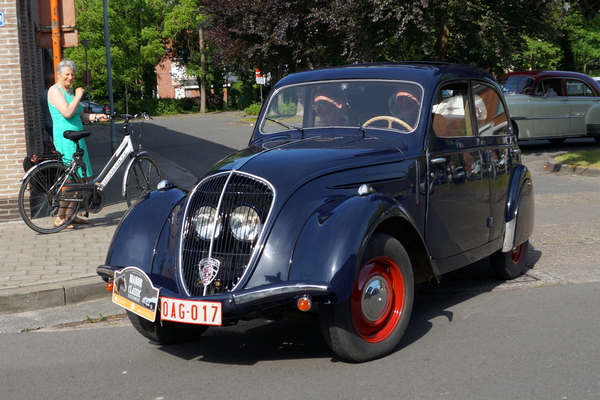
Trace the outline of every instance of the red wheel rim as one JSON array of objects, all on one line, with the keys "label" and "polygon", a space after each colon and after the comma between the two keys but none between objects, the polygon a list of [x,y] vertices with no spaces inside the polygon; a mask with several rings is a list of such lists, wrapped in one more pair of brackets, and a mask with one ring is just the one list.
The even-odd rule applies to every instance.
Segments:
[{"label": "red wheel rim", "polygon": [[397,264],[390,258],[386,256],[378,256],[367,263],[360,271],[353,288],[351,303],[352,318],[355,330],[362,339],[371,343],[375,343],[383,341],[392,333],[399,323],[404,307],[405,286],[403,277]]},{"label": "red wheel rim", "polygon": [[524,243],[512,249],[510,254],[511,256],[512,262],[515,264],[519,264],[521,261],[524,255],[525,251],[525,245]]}]

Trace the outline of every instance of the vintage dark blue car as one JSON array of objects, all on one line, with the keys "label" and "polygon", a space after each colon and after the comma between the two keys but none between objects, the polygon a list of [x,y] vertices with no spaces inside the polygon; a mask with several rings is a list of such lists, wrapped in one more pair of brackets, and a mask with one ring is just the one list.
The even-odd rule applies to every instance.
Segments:
[{"label": "vintage dark blue car", "polygon": [[[509,280],[522,274],[534,221],[534,202],[531,175],[523,163],[501,90],[491,76],[477,68],[441,63],[377,63],[308,71],[287,76],[273,87],[262,109],[248,147],[219,161],[188,192],[165,182],[131,208],[118,226],[104,265],[97,268],[98,274],[114,286],[113,300],[127,309],[132,323],[143,336],[163,345],[195,339],[211,325],[230,325],[242,320],[310,313],[319,317],[326,342],[339,357],[356,363],[384,356],[395,350],[410,320],[415,284],[440,279],[442,275],[488,257],[497,276]],[[147,299],[159,299],[149,306]]]}]

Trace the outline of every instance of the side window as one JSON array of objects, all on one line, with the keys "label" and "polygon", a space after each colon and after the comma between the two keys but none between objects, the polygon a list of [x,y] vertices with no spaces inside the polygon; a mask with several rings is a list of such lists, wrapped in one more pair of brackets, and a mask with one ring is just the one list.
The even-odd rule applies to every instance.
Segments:
[{"label": "side window", "polygon": [[480,83],[473,83],[473,89],[475,104],[475,110],[478,130],[478,134],[482,136],[503,135],[508,134],[508,117],[498,93],[490,86]]},{"label": "side window", "polygon": [[439,137],[457,137],[474,136],[470,121],[470,114],[468,102],[468,85],[464,82],[443,85],[436,94],[436,99],[433,108],[432,130],[435,135]]},{"label": "side window", "polygon": [[563,96],[562,83],[562,79],[557,79],[552,78],[548,79],[545,79],[539,82],[536,88],[535,93],[536,96],[545,97],[550,97]]},{"label": "side window", "polygon": [[592,89],[584,82],[582,81],[571,79],[567,79],[567,90],[569,96],[591,96],[595,97],[596,96]]}]

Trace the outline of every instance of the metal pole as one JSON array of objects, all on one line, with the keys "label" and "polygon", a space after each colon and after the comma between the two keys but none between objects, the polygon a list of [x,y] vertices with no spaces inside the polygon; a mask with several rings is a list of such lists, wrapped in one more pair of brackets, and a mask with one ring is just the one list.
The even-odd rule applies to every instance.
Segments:
[{"label": "metal pole", "polygon": [[90,76],[88,60],[88,49],[90,42],[89,40],[81,40],[80,43],[84,46],[85,54],[85,61],[86,65],[85,80],[86,89],[88,102],[88,107],[87,112],[89,113],[91,110],[90,85],[89,87],[90,81]]},{"label": "metal pole", "polygon": [[51,16],[51,24],[52,30],[51,32],[53,64],[53,72],[55,75],[55,83],[57,80],[57,67],[62,59],[62,55],[61,24],[59,10],[59,0],[50,0]]},{"label": "metal pole", "polygon": [[[104,30],[106,53],[107,68],[108,86],[109,104],[111,113],[114,113],[114,104],[112,82],[112,69],[110,51],[109,33],[108,20],[108,0],[103,0],[104,22]],[[111,150],[114,154],[117,148],[117,144],[115,127],[113,118],[110,120],[111,126]]]},{"label": "metal pole", "polygon": [[200,25],[198,29],[199,35],[199,44],[201,67],[201,83],[200,87],[201,97],[201,102],[200,113],[206,113],[206,58],[205,54],[204,43],[203,29]]}]

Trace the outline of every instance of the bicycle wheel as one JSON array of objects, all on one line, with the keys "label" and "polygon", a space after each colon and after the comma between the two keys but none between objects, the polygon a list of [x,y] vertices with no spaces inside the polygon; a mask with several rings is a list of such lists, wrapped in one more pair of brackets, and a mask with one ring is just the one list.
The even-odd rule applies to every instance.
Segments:
[{"label": "bicycle wheel", "polygon": [[142,155],[136,157],[129,167],[126,173],[125,191],[127,204],[129,207],[140,198],[150,192],[157,189],[157,185],[162,179],[162,173],[157,163],[150,157],[146,155]]},{"label": "bicycle wheel", "polygon": [[24,222],[32,229],[40,233],[48,234],[57,232],[65,228],[76,216],[81,202],[76,202],[73,212],[61,225],[57,226],[54,225],[61,201],[61,189],[62,183],[68,180],[78,182],[77,178],[67,176],[67,169],[62,163],[47,163],[36,168],[26,177],[21,186],[18,199],[19,211]]}]

